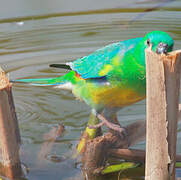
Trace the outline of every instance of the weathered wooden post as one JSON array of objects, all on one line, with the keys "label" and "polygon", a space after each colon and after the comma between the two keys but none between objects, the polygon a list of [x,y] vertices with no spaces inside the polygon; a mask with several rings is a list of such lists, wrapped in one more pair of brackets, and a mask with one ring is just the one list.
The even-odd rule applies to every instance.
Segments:
[{"label": "weathered wooden post", "polygon": [[19,157],[20,136],[19,131],[18,124],[15,111],[14,104],[12,96],[11,87],[12,87],[7,77],[6,77],[4,72],[0,69],[0,175],[7,177],[11,179],[17,178],[21,176],[22,174],[21,165]]},{"label": "weathered wooden post", "polygon": [[152,49],[146,49],[146,65],[147,87],[147,107],[146,146],[146,171],[145,180],[166,180],[170,179],[175,180],[176,141],[177,135],[178,104],[179,98],[180,77],[181,61],[181,51],[175,51],[166,55],[158,55],[150,50]]}]

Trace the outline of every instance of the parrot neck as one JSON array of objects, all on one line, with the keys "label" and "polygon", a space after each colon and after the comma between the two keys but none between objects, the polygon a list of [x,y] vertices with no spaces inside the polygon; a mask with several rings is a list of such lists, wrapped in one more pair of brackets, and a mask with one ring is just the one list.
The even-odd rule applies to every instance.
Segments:
[{"label": "parrot neck", "polygon": [[142,65],[145,66],[145,50],[146,46],[145,45],[142,41],[135,47],[134,52],[134,56],[137,62]]}]

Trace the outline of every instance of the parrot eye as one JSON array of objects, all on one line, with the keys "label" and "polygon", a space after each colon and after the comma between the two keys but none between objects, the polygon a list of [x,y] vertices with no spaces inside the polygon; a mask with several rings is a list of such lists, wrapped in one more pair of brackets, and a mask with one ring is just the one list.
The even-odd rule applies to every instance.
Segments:
[{"label": "parrot eye", "polygon": [[147,40],[147,45],[150,46],[150,39]]}]

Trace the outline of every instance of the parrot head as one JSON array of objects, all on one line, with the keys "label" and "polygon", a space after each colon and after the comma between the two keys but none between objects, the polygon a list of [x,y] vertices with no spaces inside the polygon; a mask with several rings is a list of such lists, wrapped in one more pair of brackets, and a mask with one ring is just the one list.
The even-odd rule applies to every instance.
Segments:
[{"label": "parrot head", "polygon": [[172,51],[174,45],[174,41],[173,40],[170,36],[170,35],[165,32],[159,31],[153,31],[149,33],[144,37],[144,40],[143,38],[145,48],[149,48],[147,47],[152,46],[152,51],[153,51],[158,54],[163,54],[161,53],[167,54],[167,53]]}]

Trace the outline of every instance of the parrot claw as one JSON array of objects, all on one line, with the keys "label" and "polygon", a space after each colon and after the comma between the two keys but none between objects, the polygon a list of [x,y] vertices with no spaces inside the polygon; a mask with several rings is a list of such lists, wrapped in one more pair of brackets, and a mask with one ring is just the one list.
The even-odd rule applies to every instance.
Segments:
[{"label": "parrot claw", "polygon": [[119,133],[119,136],[123,139],[125,139],[128,135],[126,129],[122,127],[120,127],[120,125],[112,123],[113,122],[110,122],[106,119],[100,114],[97,114],[97,116],[102,122],[96,125],[90,125],[89,127],[90,129],[94,129],[102,127],[104,125],[108,127],[109,129],[114,130],[114,131]]},{"label": "parrot claw", "polygon": [[89,128],[92,129],[96,129],[102,127],[104,124],[104,122],[100,122],[102,123],[99,123],[95,125],[89,125]]}]

